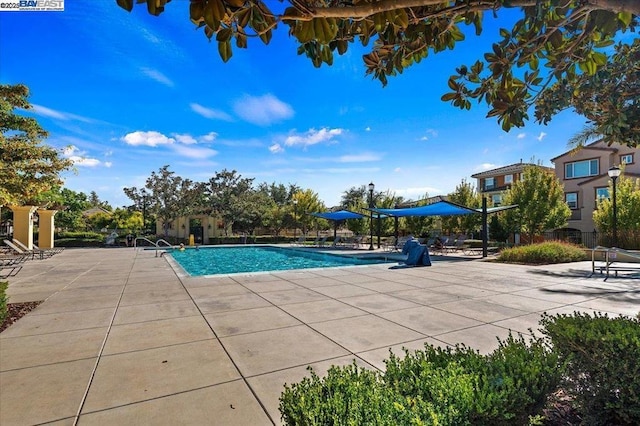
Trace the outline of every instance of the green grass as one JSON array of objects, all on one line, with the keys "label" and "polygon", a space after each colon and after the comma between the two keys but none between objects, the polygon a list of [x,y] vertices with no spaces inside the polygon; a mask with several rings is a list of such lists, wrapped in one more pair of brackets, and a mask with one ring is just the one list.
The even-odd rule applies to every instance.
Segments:
[{"label": "green grass", "polygon": [[8,286],[8,282],[0,282],[0,324],[2,324],[6,317],[8,312],[7,309],[7,303],[6,290]]},{"label": "green grass", "polygon": [[540,265],[545,264],[566,263],[587,260],[587,256],[583,248],[579,246],[563,242],[553,241],[505,249],[501,252],[497,260],[498,262],[528,264]]}]

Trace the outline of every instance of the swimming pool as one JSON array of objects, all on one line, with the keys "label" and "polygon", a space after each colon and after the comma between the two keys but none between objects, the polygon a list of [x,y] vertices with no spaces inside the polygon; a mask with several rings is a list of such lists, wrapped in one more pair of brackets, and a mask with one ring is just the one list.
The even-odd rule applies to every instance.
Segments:
[{"label": "swimming pool", "polygon": [[333,254],[270,246],[245,246],[241,247],[202,247],[198,249],[188,248],[182,251],[174,250],[169,253],[186,272],[193,276],[240,273],[247,272],[260,272],[302,269],[376,264],[394,262],[393,260],[382,257],[359,257]]}]

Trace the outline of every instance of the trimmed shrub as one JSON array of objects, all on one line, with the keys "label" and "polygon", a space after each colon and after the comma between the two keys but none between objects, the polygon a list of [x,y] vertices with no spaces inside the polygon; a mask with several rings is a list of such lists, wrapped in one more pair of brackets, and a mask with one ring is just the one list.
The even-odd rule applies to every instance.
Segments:
[{"label": "trimmed shrub", "polygon": [[540,323],[545,328],[541,331],[549,337],[555,350],[567,366],[567,377],[564,384],[565,390],[575,401],[576,406],[583,416],[583,425],[640,425],[640,319],[624,317],[613,318],[597,313],[592,317],[587,314],[576,312],[572,316],[564,315],[551,316],[545,315]]},{"label": "trimmed shrub", "polygon": [[583,248],[573,244],[557,241],[551,241],[506,249],[500,252],[497,261],[509,263],[535,264],[536,265],[574,262],[587,260],[587,256]]},{"label": "trimmed shrub", "polygon": [[546,346],[543,340],[534,338],[528,343],[521,337],[515,338],[510,335],[507,340],[499,342],[499,348],[487,356],[464,346],[442,349],[427,345],[424,350],[413,353],[406,351],[404,359],[392,354],[386,364],[386,372],[381,374],[352,365],[347,367],[332,367],[325,378],[320,378],[312,371],[311,376],[294,385],[286,385],[280,400],[281,419],[288,425],[311,425],[374,424],[387,425],[410,424],[435,425],[470,425],[483,424],[500,425],[527,424],[532,416],[540,412],[550,392],[556,389],[560,379],[557,357]]},{"label": "trimmed shrub", "polygon": [[8,286],[8,282],[0,282],[0,324],[2,324],[7,316],[8,314],[7,305],[7,301],[8,299],[6,295],[6,290]]}]

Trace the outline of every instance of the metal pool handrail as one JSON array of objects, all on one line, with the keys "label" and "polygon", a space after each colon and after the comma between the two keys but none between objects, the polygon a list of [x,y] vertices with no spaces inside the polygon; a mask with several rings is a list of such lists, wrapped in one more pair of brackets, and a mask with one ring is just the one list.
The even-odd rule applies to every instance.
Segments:
[{"label": "metal pool handrail", "polygon": [[162,243],[166,244],[166,246],[170,248],[173,247],[169,242],[163,239],[160,239],[155,242],[152,241],[144,237],[136,237],[134,241],[134,247],[137,247],[137,242],[138,240],[142,240],[146,241],[155,247],[155,257],[158,257],[158,251],[160,248],[160,243]]}]

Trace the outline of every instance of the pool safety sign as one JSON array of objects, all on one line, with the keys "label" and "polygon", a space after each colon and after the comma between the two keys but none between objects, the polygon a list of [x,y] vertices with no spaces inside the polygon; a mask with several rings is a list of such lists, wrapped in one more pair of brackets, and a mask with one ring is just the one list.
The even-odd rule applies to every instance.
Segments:
[{"label": "pool safety sign", "polygon": [[2,1],[0,0],[0,12],[5,11],[13,11],[17,12],[24,11],[64,11],[64,0],[24,0]]}]

